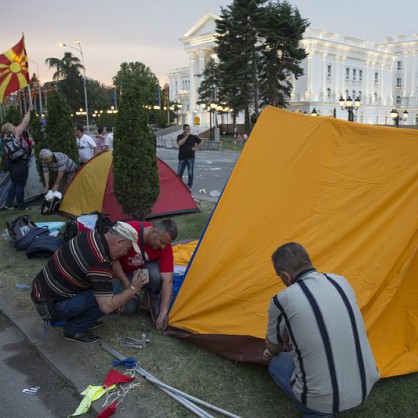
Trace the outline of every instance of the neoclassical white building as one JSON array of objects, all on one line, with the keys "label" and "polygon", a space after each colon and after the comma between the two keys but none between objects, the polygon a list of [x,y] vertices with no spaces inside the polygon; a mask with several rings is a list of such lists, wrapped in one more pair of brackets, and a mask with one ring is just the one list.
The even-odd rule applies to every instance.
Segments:
[{"label": "neoclassical white building", "polygon": [[[329,116],[335,113],[337,118],[347,119],[347,111],[340,108],[339,101],[340,97],[360,98],[361,104],[355,116],[356,122],[372,124],[390,125],[394,123],[390,115],[391,110],[396,108],[401,116],[406,109],[408,113],[406,121],[401,121],[400,125],[418,125],[418,34],[393,36],[385,38],[383,43],[375,43],[321,30],[308,28],[301,43],[308,54],[307,58],[301,63],[305,74],[297,80],[291,80],[294,87],[290,100],[290,109],[310,113],[315,109],[320,115]],[[202,79],[201,75],[208,60],[214,56],[215,38],[215,21],[220,17],[208,11],[187,31],[181,40],[190,63],[187,67],[172,69],[169,74],[170,100],[176,101],[182,104],[180,115],[181,122],[193,125],[198,116],[201,125],[209,125],[209,112],[196,104],[198,97],[197,90]]]}]

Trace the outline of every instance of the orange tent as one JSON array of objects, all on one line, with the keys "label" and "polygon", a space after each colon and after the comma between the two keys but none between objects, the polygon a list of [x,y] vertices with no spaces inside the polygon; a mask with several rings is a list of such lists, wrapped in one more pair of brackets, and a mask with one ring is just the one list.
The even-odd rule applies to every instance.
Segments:
[{"label": "orange tent", "polygon": [[356,293],[376,360],[382,377],[418,372],[418,163],[418,131],[388,127],[375,127],[328,118],[303,115],[267,106],[263,111],[239,159],[189,265],[185,279],[169,315],[170,331],[232,359],[243,361],[260,361],[266,332],[268,304],[272,296],[284,288],[271,266],[271,255],[278,245],[295,240],[305,246],[318,270],[342,274],[350,281]]}]

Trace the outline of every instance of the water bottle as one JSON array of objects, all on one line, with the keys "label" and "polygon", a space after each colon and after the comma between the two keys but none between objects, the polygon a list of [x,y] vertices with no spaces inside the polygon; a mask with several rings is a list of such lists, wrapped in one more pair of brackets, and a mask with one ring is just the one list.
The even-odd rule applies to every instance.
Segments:
[{"label": "water bottle", "polygon": [[31,289],[32,286],[29,284],[21,284],[19,283],[15,285],[16,289],[23,290],[27,290]]}]

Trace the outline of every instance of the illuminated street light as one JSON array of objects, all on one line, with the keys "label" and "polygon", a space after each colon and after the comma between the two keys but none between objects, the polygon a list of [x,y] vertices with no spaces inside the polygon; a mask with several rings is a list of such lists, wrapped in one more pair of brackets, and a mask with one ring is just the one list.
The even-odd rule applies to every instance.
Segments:
[{"label": "illuminated street light", "polygon": [[86,74],[85,70],[84,57],[81,45],[81,41],[79,40],[75,40],[74,42],[79,46],[77,47],[76,47],[60,42],[59,45],[61,47],[71,48],[74,49],[80,53],[82,61],[83,71],[84,92],[85,98],[86,117],[87,131],[89,131],[89,124],[88,105],[88,101],[86,83]]},{"label": "illuminated street light", "polygon": [[347,110],[348,112],[348,121],[354,121],[354,113],[357,112],[361,104],[361,100],[358,96],[355,100],[348,96],[346,100],[341,96],[339,100],[339,103],[342,110]]},{"label": "illuminated street light", "polygon": [[[400,117],[399,113],[396,109],[392,109],[390,113],[391,118],[394,120],[395,124],[396,127],[399,128],[399,122],[401,117]],[[408,111],[405,109],[402,115],[402,120],[404,121],[407,119],[408,115]]]}]

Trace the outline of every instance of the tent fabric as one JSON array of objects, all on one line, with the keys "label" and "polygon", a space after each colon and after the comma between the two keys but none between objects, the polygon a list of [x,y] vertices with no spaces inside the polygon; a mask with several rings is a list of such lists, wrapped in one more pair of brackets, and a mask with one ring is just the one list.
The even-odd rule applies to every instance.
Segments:
[{"label": "tent fabric", "polygon": [[[113,172],[112,153],[104,152],[92,159],[82,167],[65,192],[63,200],[60,207],[60,211],[74,217],[95,211],[103,212],[109,216],[112,221],[130,219],[129,215],[125,214],[113,193]],[[199,209],[188,188],[177,176],[171,168],[158,158],[158,168],[160,183],[160,193],[149,217],[153,217],[185,213],[199,212]]]},{"label": "tent fabric", "polygon": [[[271,265],[271,255],[279,245],[291,241],[300,242],[310,254],[314,265],[319,271],[341,274],[349,280],[355,290],[373,352],[382,377],[418,372],[418,232],[418,132],[413,130],[369,126],[330,118],[303,115],[267,106],[263,111],[235,167],[195,252],[184,281],[169,316],[170,331],[204,346],[209,342],[211,350],[237,360],[260,361],[266,331],[268,305],[272,296],[285,288]],[[221,341],[247,338],[252,342],[234,352]]]},{"label": "tent fabric", "polygon": [[[44,192],[44,188],[39,176],[36,165],[36,158],[32,154],[30,162],[28,176],[25,187],[24,202],[26,205],[39,199],[43,196]],[[9,173],[0,173],[0,208],[6,204],[7,196],[8,191],[11,184]]]}]

